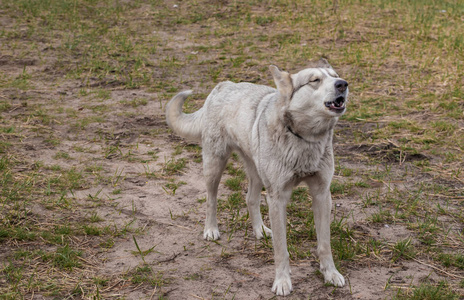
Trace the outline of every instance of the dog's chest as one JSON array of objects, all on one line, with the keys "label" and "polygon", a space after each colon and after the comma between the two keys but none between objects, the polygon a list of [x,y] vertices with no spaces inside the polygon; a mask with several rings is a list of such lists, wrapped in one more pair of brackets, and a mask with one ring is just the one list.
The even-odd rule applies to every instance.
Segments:
[{"label": "dog's chest", "polygon": [[322,142],[311,143],[301,144],[300,147],[295,147],[295,145],[290,145],[287,150],[285,158],[285,164],[288,169],[292,172],[294,177],[301,178],[311,175],[320,170],[322,158],[324,157],[327,147],[326,143]]}]

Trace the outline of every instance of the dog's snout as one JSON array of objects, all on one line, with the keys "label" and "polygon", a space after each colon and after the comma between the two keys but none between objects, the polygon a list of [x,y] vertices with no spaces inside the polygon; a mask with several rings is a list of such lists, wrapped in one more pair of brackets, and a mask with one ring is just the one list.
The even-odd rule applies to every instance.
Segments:
[{"label": "dog's snout", "polygon": [[342,80],[338,80],[335,82],[335,86],[336,90],[340,92],[341,93],[345,92],[348,86],[348,83],[346,81]]}]

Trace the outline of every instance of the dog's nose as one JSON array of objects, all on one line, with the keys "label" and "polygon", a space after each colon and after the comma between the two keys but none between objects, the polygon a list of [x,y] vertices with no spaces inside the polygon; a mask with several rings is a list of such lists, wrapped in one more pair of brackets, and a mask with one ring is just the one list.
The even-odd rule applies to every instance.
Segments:
[{"label": "dog's nose", "polygon": [[346,81],[342,80],[337,80],[335,83],[335,88],[341,93],[345,92],[348,86],[348,83]]}]

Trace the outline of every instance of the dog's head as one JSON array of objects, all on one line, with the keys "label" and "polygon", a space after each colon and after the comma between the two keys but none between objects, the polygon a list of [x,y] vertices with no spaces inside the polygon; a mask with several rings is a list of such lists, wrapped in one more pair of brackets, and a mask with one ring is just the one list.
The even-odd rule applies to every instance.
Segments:
[{"label": "dog's head", "polygon": [[321,60],[313,66],[303,70],[295,74],[290,74],[284,71],[280,71],[276,66],[271,65],[270,69],[277,87],[281,100],[287,111],[294,113],[298,112],[307,115],[324,115],[327,117],[340,117],[346,110],[346,106],[348,99],[348,83],[344,80],[340,78],[326,60]]}]

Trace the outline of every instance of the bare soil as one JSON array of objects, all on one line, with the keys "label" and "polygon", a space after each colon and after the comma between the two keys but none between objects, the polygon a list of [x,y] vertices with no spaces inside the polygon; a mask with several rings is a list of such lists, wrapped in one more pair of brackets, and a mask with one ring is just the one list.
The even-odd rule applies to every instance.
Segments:
[{"label": "bare soil", "polygon": [[[250,223],[245,230],[236,230],[230,238],[226,226],[221,225],[222,239],[216,243],[203,240],[202,231],[206,204],[197,200],[206,197],[201,164],[192,161],[193,154],[185,151],[175,158],[187,158],[187,167],[173,177],[175,181],[185,181],[172,196],[162,188],[168,182],[162,178],[147,178],[146,171],[163,174],[164,161],[171,158],[175,146],[188,144],[168,132],[157,96],[143,90],[127,90],[111,89],[111,97],[103,102],[111,108],[103,124],[92,124],[75,132],[68,124],[55,122],[48,127],[61,142],[58,146],[49,146],[44,138],[27,132],[29,126],[34,127],[33,122],[22,124],[25,137],[17,141],[19,154],[31,161],[41,161],[45,165],[56,165],[56,155],[59,151],[69,153],[73,160],[60,160],[60,165],[69,168],[98,164],[106,175],[117,174],[122,178],[117,184],[102,184],[74,191],[72,197],[85,208],[89,195],[98,195],[105,201],[92,210],[104,219],[102,223],[121,227],[135,219],[131,226],[143,229],[143,233],[135,235],[140,249],[145,250],[154,247],[154,251],[144,257],[145,261],[163,275],[166,282],[162,287],[136,286],[114,279],[114,285],[100,291],[105,295],[112,297],[112,290],[128,299],[142,299],[161,294],[170,299],[207,299],[211,298],[240,299],[269,299],[275,297],[270,289],[274,274],[272,251],[259,248],[260,243],[252,237]],[[318,265],[316,257],[291,262],[294,291],[288,299],[380,299],[389,298],[396,286],[418,285],[423,280],[438,282],[442,274],[432,267],[418,261],[403,261],[393,262],[384,258],[341,262],[341,269],[347,280],[347,286],[343,288],[325,286],[321,277],[317,275]],[[357,130],[369,133],[366,129],[342,121],[336,130],[335,154],[340,165],[356,170],[383,169],[380,165],[368,166],[366,156],[383,158],[393,174],[403,174],[405,168],[414,168],[407,162],[416,158],[410,157],[401,165],[384,153],[392,145],[362,146],[350,144],[349,131]],[[346,217],[349,224],[367,236],[390,243],[411,237],[409,230],[404,225],[386,224],[373,224],[368,221],[369,209],[364,208],[359,191],[349,195],[334,196],[335,218]],[[132,235],[128,233],[125,237],[116,239],[114,247],[107,250],[90,249],[88,254],[97,270],[93,275],[118,278],[143,263],[137,252]],[[80,83],[66,81],[56,84],[55,88],[44,88],[48,93],[37,90],[19,94],[18,98],[33,94],[42,94],[44,108],[50,103],[77,110],[81,118],[94,115],[76,96],[82,87]],[[406,176],[401,181],[388,183],[372,181],[370,189],[381,194],[393,188],[409,189],[415,183],[416,177]],[[151,99],[146,106],[131,108],[120,105],[120,99],[129,100],[144,97]],[[156,152],[157,161],[144,164],[123,159],[128,152],[141,160],[151,151]],[[102,153],[106,147],[117,144],[122,152],[103,158]],[[23,111],[19,99],[9,113],[11,119]],[[10,65],[6,72],[19,72],[22,64]],[[225,198],[231,192],[221,184],[219,194]],[[155,136],[148,134],[153,128],[162,131]],[[77,146],[85,148],[84,154],[73,149]],[[222,225],[228,217],[222,214],[219,219]],[[121,194],[112,195],[113,189],[121,189]],[[42,214],[44,210],[38,207],[35,213]],[[122,116],[129,110],[133,117]],[[432,177],[422,179],[432,182]],[[243,215],[247,212],[242,209],[239,213]]]},{"label": "bare soil", "polygon": [[[86,224],[93,213],[103,219],[97,223],[100,228],[109,227],[125,232],[114,236],[114,246],[105,248],[98,245],[106,240],[106,236],[78,235],[72,239],[75,247],[84,251],[82,258],[83,267],[69,273],[57,271],[52,272],[59,282],[69,277],[70,286],[99,277],[109,281],[97,290],[102,299],[276,299],[271,290],[274,274],[272,249],[254,239],[243,205],[233,217],[230,210],[222,209],[219,214],[221,238],[218,242],[203,241],[202,232],[205,215],[205,187],[198,152],[188,150],[189,143],[172,134],[165,123],[164,106],[170,98],[145,86],[135,89],[127,89],[110,76],[106,79],[91,78],[86,82],[68,78],[56,69],[56,59],[35,56],[20,58],[10,53],[0,54],[0,68],[3,77],[19,77],[26,69],[34,86],[28,89],[2,88],[0,98],[9,102],[10,107],[2,112],[1,126],[15,126],[17,134],[0,133],[0,139],[9,143],[8,153],[17,161],[14,173],[18,178],[38,164],[39,178],[46,178],[56,164],[64,170],[76,170],[85,175],[81,183],[65,195],[72,200],[71,214],[47,206],[44,201],[32,201],[30,213],[40,225],[52,220],[57,223],[70,220]],[[293,257],[291,263],[294,292],[286,299],[391,299],[400,288],[407,290],[422,283],[437,283],[445,279],[455,286],[464,276],[461,270],[449,270],[440,265],[429,263],[427,255],[394,259],[393,244],[411,238],[413,244],[420,246],[415,231],[404,222],[395,222],[395,218],[386,218],[384,222],[374,222],[372,216],[379,208],[365,203],[368,197],[375,196],[383,202],[393,191],[416,191],[418,182],[424,185],[440,184],[455,191],[464,189],[463,181],[458,178],[432,172],[423,173],[414,161],[441,161],[432,154],[404,152],[395,141],[358,143],[354,136],[370,136],[383,123],[365,121],[353,122],[342,119],[336,128],[334,147],[338,171],[334,180],[341,184],[351,184],[363,180],[364,186],[351,185],[348,192],[334,192],[333,220],[341,220],[345,227],[355,231],[362,248],[368,239],[380,241],[384,244],[377,254],[366,248],[366,254],[357,253],[353,259],[336,259],[348,285],[342,288],[324,285],[316,255],[312,254],[304,258]],[[190,47],[197,43],[188,32],[164,30],[160,27],[153,29],[157,37],[168,39],[164,52],[177,57],[191,55]],[[179,90],[189,88],[205,96],[215,84],[195,81],[195,73],[208,70],[204,65],[193,65],[184,70]],[[0,244],[0,260],[3,265],[19,245],[26,249],[53,249],[55,245],[44,246],[39,242],[9,241]],[[160,278],[158,284],[130,280],[137,269],[148,264]],[[270,74],[260,72],[258,67],[250,67],[244,74],[243,81],[271,82]],[[462,210],[461,199],[450,201],[444,196],[429,195],[431,200],[456,210]],[[454,233],[462,233],[463,224],[444,214],[440,220]],[[166,174],[167,162],[185,159],[186,166],[177,172]],[[224,201],[233,192],[222,183],[232,175],[224,174],[218,196]],[[25,296],[34,299],[52,299],[57,297],[38,290]],[[156,68],[153,76],[175,80],[177,75]],[[90,297],[97,286],[87,284],[84,294],[69,297]],[[218,54],[201,52],[198,61],[217,59]],[[192,111],[202,105],[202,98],[190,101]],[[38,191],[46,190],[47,184],[46,180],[35,183]],[[235,228],[233,218],[245,220],[245,226]],[[315,239],[307,241],[310,254],[315,252]],[[354,69],[342,65],[340,73],[348,72],[348,78]],[[148,99],[144,105],[130,105],[139,99]],[[98,97],[97,92],[108,91],[108,97]],[[175,191],[166,187],[170,183],[178,184]],[[292,227],[293,216],[289,214],[288,227]],[[353,170],[353,174],[345,175],[343,169]],[[46,53],[47,45],[37,44]],[[153,249],[142,256],[137,248],[143,251]],[[354,93],[350,96],[355,101],[360,96]],[[202,29],[192,24],[191,31]],[[2,17],[1,24],[8,24],[8,20]],[[241,194],[247,193],[245,184]],[[39,197],[48,198],[41,191]],[[262,206],[266,206],[264,192]],[[7,279],[1,279],[0,284],[5,284]]]}]

